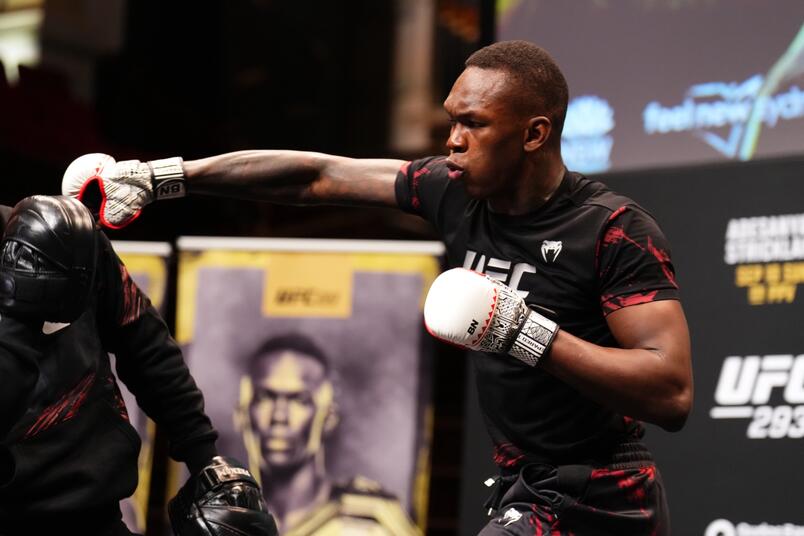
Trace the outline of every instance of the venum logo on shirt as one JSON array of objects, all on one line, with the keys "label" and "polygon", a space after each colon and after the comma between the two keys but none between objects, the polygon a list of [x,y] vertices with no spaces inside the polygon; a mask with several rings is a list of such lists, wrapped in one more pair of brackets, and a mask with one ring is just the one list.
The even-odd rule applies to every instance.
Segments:
[{"label": "venum logo on shirt", "polygon": [[563,246],[562,241],[556,241],[544,240],[542,244],[541,249],[542,256],[545,262],[550,262],[552,263],[556,261],[561,251]]},{"label": "venum logo on shirt", "polygon": [[[717,405],[710,410],[710,417],[714,419],[750,419],[746,432],[749,439],[804,438],[804,354],[773,354],[769,355],[729,356],[724,360],[714,397]],[[772,395],[777,395],[773,399],[778,403],[772,403]]]},{"label": "venum logo on shirt", "polygon": [[502,282],[512,288],[516,290],[520,297],[525,298],[529,295],[529,291],[519,289],[518,286],[524,273],[536,273],[536,266],[526,263],[513,263],[509,261],[492,257],[487,257],[482,254],[478,257],[477,251],[467,250],[464,261],[463,268],[473,270],[487,275]]}]

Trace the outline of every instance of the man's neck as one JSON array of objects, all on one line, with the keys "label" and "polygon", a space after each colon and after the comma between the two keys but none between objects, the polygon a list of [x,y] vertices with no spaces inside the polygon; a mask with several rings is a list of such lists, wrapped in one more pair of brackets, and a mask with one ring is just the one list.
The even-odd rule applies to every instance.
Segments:
[{"label": "man's neck", "polygon": [[522,177],[515,185],[513,190],[494,198],[488,200],[489,207],[496,213],[511,215],[519,215],[531,212],[543,205],[553,196],[559,187],[566,171],[563,161],[560,157],[546,157],[529,164],[523,172]]},{"label": "man's neck", "polygon": [[323,471],[319,470],[316,460],[312,460],[294,471],[273,471],[262,474],[263,492],[270,509],[282,529],[286,530],[306,518],[311,511],[323,504],[329,499],[332,486]]}]

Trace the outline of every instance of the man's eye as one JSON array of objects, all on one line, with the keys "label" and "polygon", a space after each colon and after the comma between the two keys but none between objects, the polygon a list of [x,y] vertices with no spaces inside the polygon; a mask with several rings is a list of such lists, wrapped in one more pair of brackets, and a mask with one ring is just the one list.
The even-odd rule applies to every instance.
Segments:
[{"label": "man's eye", "polygon": [[307,393],[300,393],[298,394],[292,395],[289,399],[295,402],[306,405],[310,404],[312,401],[312,397]]}]

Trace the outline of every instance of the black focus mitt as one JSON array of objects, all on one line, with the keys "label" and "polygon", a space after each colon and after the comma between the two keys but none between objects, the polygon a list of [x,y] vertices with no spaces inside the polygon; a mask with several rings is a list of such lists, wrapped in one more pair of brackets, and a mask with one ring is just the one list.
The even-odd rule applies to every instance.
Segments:
[{"label": "black focus mitt", "polygon": [[275,522],[264,501],[260,487],[250,472],[239,462],[232,458],[217,456],[197,474],[191,476],[175,497],[168,504],[169,517],[174,531],[178,536],[277,536],[277,530]]}]

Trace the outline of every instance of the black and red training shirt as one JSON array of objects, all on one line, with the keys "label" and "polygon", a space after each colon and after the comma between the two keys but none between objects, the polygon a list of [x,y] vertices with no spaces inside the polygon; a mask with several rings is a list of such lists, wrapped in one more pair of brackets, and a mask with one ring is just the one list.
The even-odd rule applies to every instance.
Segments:
[{"label": "black and red training shirt", "polygon": [[[631,199],[613,192],[603,184],[572,172],[566,172],[557,191],[546,203],[531,213],[513,216],[493,212],[485,201],[470,198],[460,180],[450,181],[444,157],[430,157],[406,163],[396,177],[396,198],[401,209],[421,216],[433,224],[446,245],[449,267],[460,266],[485,273],[516,289],[532,309],[557,322],[562,329],[589,342],[608,347],[619,346],[606,324],[606,315],[622,307],[659,300],[679,298],[667,241],[654,219]],[[601,461],[617,446],[642,436],[641,424],[593,401],[541,369],[530,367],[512,357],[472,352],[480,403],[495,449],[495,462],[503,468],[514,468],[529,460],[556,464]]]}]

